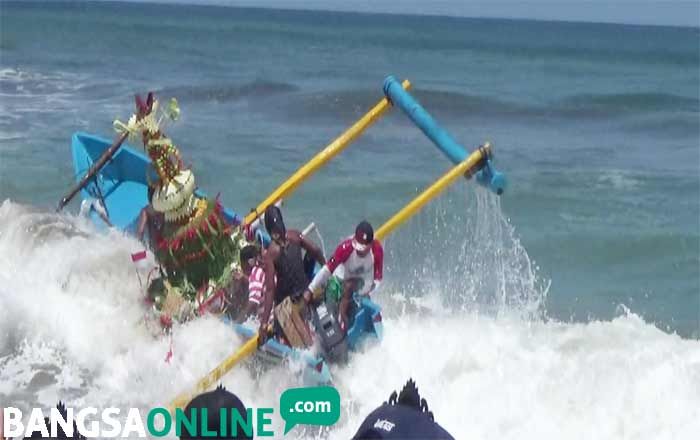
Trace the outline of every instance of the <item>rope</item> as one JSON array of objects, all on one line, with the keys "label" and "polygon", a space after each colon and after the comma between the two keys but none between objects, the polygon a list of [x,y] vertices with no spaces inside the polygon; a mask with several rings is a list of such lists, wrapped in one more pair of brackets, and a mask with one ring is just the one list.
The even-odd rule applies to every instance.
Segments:
[{"label": "rope", "polygon": [[326,253],[325,243],[323,238],[318,229],[319,228],[314,228],[316,234],[321,244],[321,248],[324,258],[325,258],[327,254]]}]

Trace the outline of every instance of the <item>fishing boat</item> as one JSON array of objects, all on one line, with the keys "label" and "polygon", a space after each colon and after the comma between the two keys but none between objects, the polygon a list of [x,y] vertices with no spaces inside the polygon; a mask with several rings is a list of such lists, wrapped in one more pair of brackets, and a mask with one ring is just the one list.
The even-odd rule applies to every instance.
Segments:
[{"label": "fishing boat", "polygon": [[[140,211],[148,204],[147,195],[152,178],[157,182],[150,203],[156,211],[164,213],[167,225],[168,221],[177,228],[170,231],[173,239],[157,245],[161,252],[159,259],[170,263],[170,269],[177,276],[177,268],[187,267],[188,258],[217,262],[215,255],[233,255],[226,225],[252,226],[266,208],[289,196],[296,188],[357,138],[392,106],[398,107],[455,166],[442,176],[383,224],[374,234],[375,240],[381,241],[459,178],[472,179],[500,196],[506,188],[506,177],[493,167],[491,143],[484,143],[470,153],[452,138],[408,92],[411,86],[409,81],[400,82],[390,76],[384,81],[383,90],[385,96],[363,116],[336,139],[300,168],[244,217],[209,200],[195,186],[193,173],[182,166],[177,148],[162,132],[159,124],[165,117],[176,120],[180,113],[176,101],[172,98],[169,106],[157,116],[158,102],[149,94],[146,102],[136,97],[137,111],[126,123],[115,121],[115,128],[122,134],[114,143],[85,133],[76,133],[72,140],[72,153],[77,184],[59,203],[60,210],[79,192],[91,218],[98,227],[112,226],[132,234],[136,230]],[[383,333],[381,308],[369,298],[355,296],[351,302],[350,323],[347,332],[339,332],[331,300],[312,308],[312,321],[324,349],[321,356],[313,356],[270,338],[258,349],[259,336],[256,330],[222,318],[248,341],[206,375],[190,390],[181,394],[170,403],[169,409],[182,408],[198,393],[211,388],[222,376],[246,357],[254,353],[278,361],[301,360],[304,364],[304,378],[311,384],[329,383],[331,379],[325,359],[345,360],[347,351],[357,350],[368,340],[381,340]],[[131,135],[142,138],[147,155],[123,143]],[[216,276],[199,277],[198,281],[216,279],[215,284],[230,274],[227,266],[217,268]],[[182,241],[198,242],[193,253]],[[215,250],[212,239],[224,242],[223,246]]]},{"label": "fishing boat", "polygon": [[[107,214],[107,218],[113,227],[131,234],[135,233],[142,208],[147,205],[148,175],[150,171],[150,158],[130,145],[122,145],[80,191],[82,201],[98,202]],[[271,338],[260,349],[259,355],[267,361],[301,361],[305,366],[302,372],[304,384],[326,384],[331,382],[330,372],[324,356],[315,356],[294,349]],[[369,338],[381,341],[382,333],[381,310],[378,304],[366,298],[357,300],[358,307],[353,323],[347,331],[347,347],[352,350],[360,346],[363,341]],[[90,134],[78,132],[72,136],[71,146],[75,176],[84,176],[112,145],[112,141]],[[234,322],[222,315],[222,320],[233,327],[242,338],[247,339],[255,336],[255,329]],[[85,212],[98,229],[108,226],[97,209],[90,209]],[[240,224],[242,220],[235,212],[227,208],[222,208],[223,216],[230,224]],[[202,191],[196,189],[195,196],[202,198],[207,196]]]}]

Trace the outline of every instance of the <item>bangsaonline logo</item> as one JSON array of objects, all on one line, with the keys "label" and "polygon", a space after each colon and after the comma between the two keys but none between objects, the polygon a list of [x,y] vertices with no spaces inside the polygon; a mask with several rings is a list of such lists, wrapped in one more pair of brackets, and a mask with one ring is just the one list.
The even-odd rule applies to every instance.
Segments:
[{"label": "bangsaonline logo", "polygon": [[[34,408],[26,419],[20,409],[10,407],[3,410],[3,424],[5,437],[14,438],[23,438],[38,433],[47,438],[56,437],[61,430],[68,438],[79,434],[89,438],[132,438],[163,437],[169,434],[173,428],[177,437],[186,430],[193,436],[212,437],[238,433],[263,437],[275,435],[270,428],[272,421],[270,415],[275,411],[271,408],[247,409],[247,414],[241,414],[235,409],[220,408],[219,412],[220,426],[208,426],[208,408],[194,408],[186,413],[178,408],[173,416],[166,408],[153,408],[143,417],[140,410],[135,408],[124,410],[117,408],[107,408],[100,410],[91,407],[78,410],[67,407],[63,415],[57,408],[52,408],[48,413],[38,408]],[[228,432],[230,426],[233,432]]]},{"label": "bangsaonline logo", "polygon": [[[185,412],[177,408],[173,414],[166,408],[159,407],[149,410],[144,419],[139,409],[105,408],[101,410],[91,407],[76,410],[72,408],[53,408],[46,412],[39,408],[32,409],[28,416],[16,407],[1,408],[0,427],[0,438],[23,438],[38,434],[45,438],[58,437],[61,431],[68,437],[80,435],[90,438],[132,438],[163,437],[173,432],[179,437],[186,432],[193,437],[213,437],[242,434],[251,437],[270,437],[276,435],[271,428],[274,408],[247,408],[244,415],[234,408],[218,408],[218,426],[209,426],[209,408],[191,408]],[[285,435],[297,424],[331,426],[340,418],[340,396],[334,387],[290,388],[280,396],[280,416],[285,422]]]}]

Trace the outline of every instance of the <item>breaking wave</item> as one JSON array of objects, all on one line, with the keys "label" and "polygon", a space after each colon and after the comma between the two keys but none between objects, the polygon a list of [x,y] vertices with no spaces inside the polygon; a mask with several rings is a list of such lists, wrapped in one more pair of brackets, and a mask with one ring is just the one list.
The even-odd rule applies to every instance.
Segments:
[{"label": "breaking wave", "polygon": [[[557,438],[584,439],[667,438],[692,439],[700,428],[700,397],[694,391],[700,387],[700,343],[663,332],[622,307],[614,320],[573,324],[546,319],[543,309],[548,283],[540,277],[494,197],[480,190],[466,193],[468,210],[447,210],[466,195],[462,192],[451,192],[387,242],[387,285],[377,299],[385,308],[385,341],[353,355],[348,366],[331,368],[343,402],[341,421],[332,430],[308,428],[292,432],[296,438],[346,439],[352,434],[365,415],[413,376],[438,421],[457,438]],[[128,254],[141,248],[136,241],[117,232],[98,234],[81,218],[42,212],[6,200],[0,207],[0,306],[6,313],[0,323],[0,397],[22,408],[51,406],[60,398],[75,406],[108,406],[149,408],[164,403],[197,380],[241,343],[231,329],[213,318],[203,318],[176,328],[172,342],[174,356],[169,364],[164,361],[171,342],[166,338],[155,338],[143,324],[139,280]],[[284,388],[300,385],[293,365],[259,372],[254,362],[227,375],[222,382],[250,406],[276,406]],[[274,430],[281,439],[281,421],[275,418]]]}]

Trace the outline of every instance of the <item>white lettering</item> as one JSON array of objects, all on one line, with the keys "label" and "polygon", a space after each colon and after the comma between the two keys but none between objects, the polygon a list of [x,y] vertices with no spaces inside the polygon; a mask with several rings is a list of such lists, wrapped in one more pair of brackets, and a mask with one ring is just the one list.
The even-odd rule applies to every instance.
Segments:
[{"label": "white lettering", "polygon": [[49,437],[49,433],[45,423],[43,414],[41,409],[35,408],[31,412],[27,426],[27,433],[30,435],[36,432],[40,432],[43,437]]},{"label": "white lettering", "polygon": [[86,408],[79,411],[77,415],[76,422],[78,431],[83,435],[87,437],[99,437],[99,423],[93,420],[90,424],[90,428],[89,430],[85,423],[88,416],[97,414],[96,408]]},{"label": "white lettering", "polygon": [[139,437],[143,438],[146,437],[146,434],[141,417],[138,409],[134,408],[130,409],[124,426],[124,430],[122,433],[122,438],[128,438],[132,432],[137,433]]},{"label": "white lettering", "polygon": [[66,417],[65,419],[57,408],[51,408],[50,415],[51,437],[58,437],[58,427],[60,426],[67,437],[71,438],[74,434],[73,429],[73,409],[71,408],[66,410]]},{"label": "white lettering", "polygon": [[22,415],[21,411],[17,408],[12,407],[8,407],[3,409],[3,425],[4,433],[5,437],[9,438],[20,437],[24,437],[25,433],[24,426],[21,420],[22,419]]},{"label": "white lettering", "polygon": [[377,419],[377,420],[374,425],[374,428],[380,429],[384,430],[388,432],[391,432],[395,425],[395,424],[386,420],[381,419]]},{"label": "white lettering", "polygon": [[56,408],[51,408],[49,417],[45,418],[41,408],[33,408],[25,425],[23,421],[23,414],[19,408],[10,407],[0,408],[0,439],[23,438],[31,436],[32,434],[39,435],[44,438],[58,438],[61,431],[71,438],[79,433],[88,438],[147,438],[146,430],[138,408],[132,408],[128,410],[125,425],[121,424],[121,410],[117,408],[106,408],[99,412],[97,408],[86,408],[79,410],[67,407],[64,415]]},{"label": "white lettering", "polygon": [[103,411],[103,422],[113,429],[107,430],[103,430],[101,437],[106,438],[111,438],[118,437],[121,433],[121,425],[119,420],[115,417],[119,415],[120,411],[118,408],[108,408]]},{"label": "white lettering", "polygon": [[331,411],[331,403],[327,401],[307,401],[303,402],[298,400],[290,410],[291,413],[327,413]]}]

